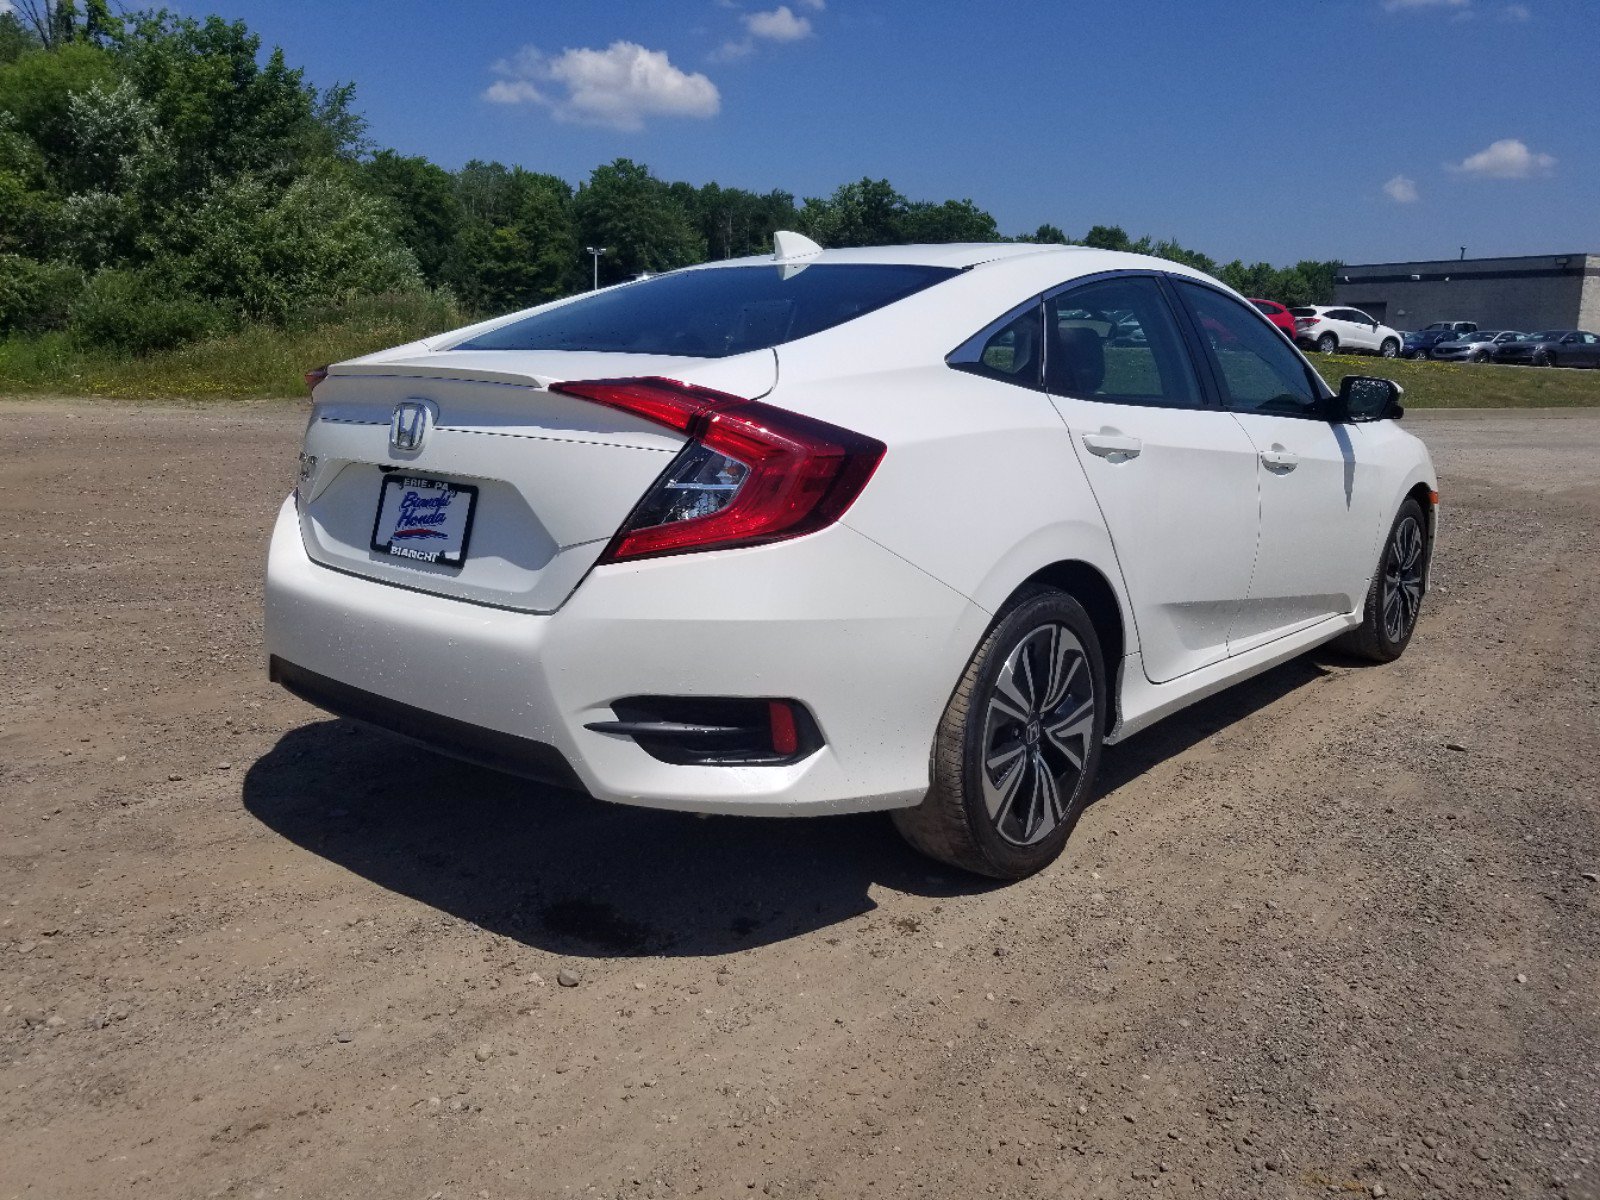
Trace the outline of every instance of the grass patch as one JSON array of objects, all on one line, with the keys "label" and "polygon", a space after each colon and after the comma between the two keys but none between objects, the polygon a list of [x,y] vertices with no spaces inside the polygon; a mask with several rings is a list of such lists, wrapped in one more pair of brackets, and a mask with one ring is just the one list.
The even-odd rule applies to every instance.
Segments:
[{"label": "grass patch", "polygon": [[1512,408],[1600,406],[1600,370],[1448,363],[1429,360],[1383,359],[1379,357],[1312,353],[1308,356],[1326,381],[1336,389],[1344,375],[1376,376],[1393,380],[1405,389],[1404,405],[1408,408]]},{"label": "grass patch", "polygon": [[145,400],[189,400],[302,396],[306,392],[302,374],[309,368],[358,356],[460,326],[468,320],[447,297],[425,294],[363,297],[288,327],[257,325],[170,351],[137,358],[76,348],[64,333],[11,337],[0,342],[0,394],[55,394]]}]

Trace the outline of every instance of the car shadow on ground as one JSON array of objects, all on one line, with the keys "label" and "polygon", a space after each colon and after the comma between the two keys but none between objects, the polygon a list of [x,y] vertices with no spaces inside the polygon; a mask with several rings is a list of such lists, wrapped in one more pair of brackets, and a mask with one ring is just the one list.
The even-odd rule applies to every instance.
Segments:
[{"label": "car shadow on ground", "polygon": [[[556,953],[581,956],[718,955],[792,938],[872,911],[874,886],[924,896],[980,894],[999,885],[925,860],[902,843],[884,814],[786,820],[699,816],[612,805],[456,762],[346,721],[325,719],[292,730],[248,769],[242,786],[246,810],[288,840],[379,885],[501,935]],[[1325,674],[1313,660],[1301,658],[1189,709],[1104,754],[1098,797],[1113,793],[1154,765]]]}]

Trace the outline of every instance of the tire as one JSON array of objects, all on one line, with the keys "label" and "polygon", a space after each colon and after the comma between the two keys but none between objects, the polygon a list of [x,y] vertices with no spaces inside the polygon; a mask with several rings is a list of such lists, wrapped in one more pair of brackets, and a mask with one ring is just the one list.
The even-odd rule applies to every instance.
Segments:
[{"label": "tire", "polygon": [[1426,521],[1422,508],[1414,498],[1407,498],[1400,506],[1384,545],[1382,555],[1365,600],[1362,624],[1339,638],[1337,646],[1350,654],[1373,662],[1386,663],[1400,658],[1414,633],[1422,599],[1428,563]]},{"label": "tire", "polygon": [[1324,354],[1332,354],[1336,352],[1339,344],[1336,336],[1332,332],[1321,335],[1316,342],[1317,349]]},{"label": "tire", "polygon": [[1555,367],[1557,364],[1555,356],[1549,351],[1542,350],[1535,353],[1532,357],[1532,364],[1536,366],[1547,367]]},{"label": "tire", "polygon": [[912,846],[936,860],[993,878],[1016,881],[1043,869],[1058,857],[1090,797],[1099,761],[1109,697],[1098,637],[1086,611],[1069,594],[1053,588],[1033,587],[1020,594],[995,622],[973,656],[944,713],[933,744],[931,789],[918,807],[894,811],[895,826]]},{"label": "tire", "polygon": [[1399,352],[1399,343],[1395,340],[1391,338],[1384,340],[1381,344],[1379,352],[1380,356],[1384,358],[1395,358]]}]

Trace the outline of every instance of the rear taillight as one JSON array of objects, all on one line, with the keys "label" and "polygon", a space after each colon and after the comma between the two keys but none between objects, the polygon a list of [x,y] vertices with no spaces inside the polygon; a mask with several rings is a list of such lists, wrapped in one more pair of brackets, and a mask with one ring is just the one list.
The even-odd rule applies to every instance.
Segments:
[{"label": "rear taillight", "polygon": [[314,392],[315,387],[323,381],[328,375],[329,366],[321,366],[306,371],[303,376],[308,390]]},{"label": "rear taillight", "polygon": [[683,433],[691,439],[634,510],[600,558],[606,562],[769,543],[814,532],[837,520],[866,486],[887,448],[879,441],[827,423],[766,404],[662,378],[558,382],[550,390],[614,407]]},{"label": "rear taillight", "polygon": [[1314,316],[1308,317],[1299,317],[1295,319],[1296,327],[1308,327],[1320,322],[1321,318]]}]

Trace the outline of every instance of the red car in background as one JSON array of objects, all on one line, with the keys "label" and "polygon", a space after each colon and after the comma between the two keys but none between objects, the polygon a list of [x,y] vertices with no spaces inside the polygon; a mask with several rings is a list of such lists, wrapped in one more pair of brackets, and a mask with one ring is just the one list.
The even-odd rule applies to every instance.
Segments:
[{"label": "red car in background", "polygon": [[1250,299],[1250,303],[1260,311],[1292,341],[1296,339],[1296,330],[1295,319],[1286,306],[1264,299]]}]

